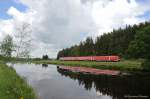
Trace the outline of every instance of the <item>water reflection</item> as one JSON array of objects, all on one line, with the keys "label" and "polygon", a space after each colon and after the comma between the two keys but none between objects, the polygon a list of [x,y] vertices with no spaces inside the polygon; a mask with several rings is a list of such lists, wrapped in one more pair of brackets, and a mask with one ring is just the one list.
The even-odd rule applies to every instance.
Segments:
[{"label": "water reflection", "polygon": [[47,68],[48,66],[48,64],[42,64],[42,67]]},{"label": "water reflection", "polygon": [[[42,64],[44,65],[38,64],[21,64],[17,63],[19,64],[15,64],[12,66],[21,77],[26,78],[26,80],[34,89],[39,97],[39,99],[136,99],[134,98],[126,98],[123,96],[135,96],[139,95],[144,96],[149,96],[150,94],[150,76],[123,76],[103,76],[105,75],[97,76],[87,74],[73,73],[62,70],[56,67],[56,65],[50,65]],[[135,98],[138,99],[142,99],[140,98]]]},{"label": "water reflection", "polygon": [[[149,98],[150,96],[150,76],[108,76],[104,75],[98,76],[86,74],[76,73],[74,73],[62,70],[62,69],[57,68],[57,71],[63,76],[65,76],[75,80],[78,80],[78,84],[84,86],[85,89],[87,90],[91,90],[93,86],[96,90],[98,95],[105,95],[112,96],[113,99],[128,99],[129,97],[133,99],[142,99]],[[140,97],[137,97],[138,96]]]}]

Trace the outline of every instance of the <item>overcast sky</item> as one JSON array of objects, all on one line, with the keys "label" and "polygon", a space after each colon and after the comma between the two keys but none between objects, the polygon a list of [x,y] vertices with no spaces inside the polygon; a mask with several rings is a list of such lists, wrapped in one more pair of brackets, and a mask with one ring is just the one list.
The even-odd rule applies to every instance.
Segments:
[{"label": "overcast sky", "polygon": [[33,57],[41,57],[43,54],[47,54],[51,57],[56,57],[57,53],[60,49],[65,48],[78,43],[83,40],[88,36],[92,36],[93,38],[97,36],[101,35],[106,32],[109,32],[120,27],[125,27],[127,23],[131,25],[150,20],[150,0],[0,0],[0,41],[7,34],[13,35],[15,32],[15,27],[16,23],[27,22],[31,24],[32,31],[33,43],[34,48],[31,53]]}]

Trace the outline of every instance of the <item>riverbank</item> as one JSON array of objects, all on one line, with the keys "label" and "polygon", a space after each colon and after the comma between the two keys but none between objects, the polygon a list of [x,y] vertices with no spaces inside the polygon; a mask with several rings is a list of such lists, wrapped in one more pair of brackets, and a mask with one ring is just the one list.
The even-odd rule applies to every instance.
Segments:
[{"label": "riverbank", "polygon": [[43,64],[52,64],[61,65],[70,66],[74,66],[89,67],[99,69],[108,69],[113,70],[128,71],[141,71],[142,69],[141,63],[143,62],[136,60],[123,60],[119,62],[99,62],[91,61],[93,62],[89,61],[66,61],[50,60],[43,60],[35,61],[37,60],[31,62],[34,62],[32,63]]},{"label": "riverbank", "polygon": [[5,64],[1,63],[0,64],[0,98],[3,99],[37,99],[37,98],[33,90],[30,86],[26,85],[28,84],[16,74],[15,69],[14,71],[11,67],[7,67]]},{"label": "riverbank", "polygon": [[[59,65],[72,66],[87,67],[99,69],[105,69],[114,70],[118,70],[128,72],[128,71],[131,72],[135,72],[140,71],[140,72],[142,71],[143,73],[143,67],[141,65],[144,60],[122,60],[118,62],[106,62],[90,61],[64,61],[54,60],[50,60],[34,59],[20,59],[13,58],[9,59],[9,63],[10,61],[15,63],[17,62],[21,63],[20,62],[30,63],[43,64],[52,64]],[[4,59],[6,60],[3,59],[2,61],[4,61],[8,62],[8,60]]]}]

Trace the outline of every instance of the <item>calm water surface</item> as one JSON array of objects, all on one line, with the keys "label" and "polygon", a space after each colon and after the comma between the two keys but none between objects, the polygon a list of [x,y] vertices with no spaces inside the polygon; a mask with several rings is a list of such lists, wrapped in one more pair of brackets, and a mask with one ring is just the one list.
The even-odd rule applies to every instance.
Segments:
[{"label": "calm water surface", "polygon": [[74,73],[66,72],[62,70],[58,69],[56,65],[47,65],[23,64],[16,64],[12,66],[21,77],[22,77],[34,88],[37,93],[39,97],[39,99],[148,99],[150,94],[150,76],[134,77],[136,76],[121,76],[123,77],[117,76],[97,76],[85,74],[78,74]]}]

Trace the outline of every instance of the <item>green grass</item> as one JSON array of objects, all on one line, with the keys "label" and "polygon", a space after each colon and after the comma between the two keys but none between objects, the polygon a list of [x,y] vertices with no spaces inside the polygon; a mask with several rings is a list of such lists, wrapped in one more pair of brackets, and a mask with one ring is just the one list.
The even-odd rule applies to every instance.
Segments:
[{"label": "green grass", "polygon": [[5,64],[1,63],[0,64],[0,99],[21,99],[22,96],[23,98],[24,99],[37,99],[37,98],[32,88],[26,84],[28,83],[25,82],[25,80],[21,79],[12,68],[6,66]]},{"label": "green grass", "polygon": [[51,64],[63,65],[70,66],[79,66],[90,67],[100,69],[111,69],[115,70],[128,71],[138,71],[142,70],[141,63],[141,61],[135,60],[123,60],[119,62],[96,62],[92,61],[94,62],[88,61],[54,61],[46,60],[42,60],[40,61],[33,61],[33,62],[38,64],[42,63]]}]

